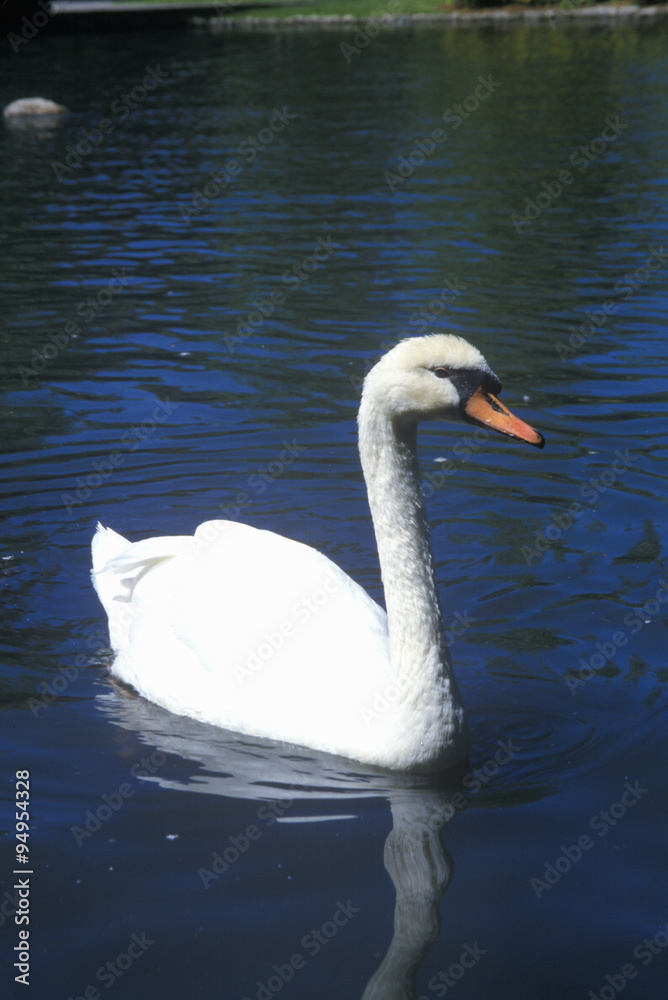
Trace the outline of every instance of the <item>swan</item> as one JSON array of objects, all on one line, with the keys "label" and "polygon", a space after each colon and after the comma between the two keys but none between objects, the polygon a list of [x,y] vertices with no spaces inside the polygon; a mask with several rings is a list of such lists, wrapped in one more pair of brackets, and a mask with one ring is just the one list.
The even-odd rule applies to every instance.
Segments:
[{"label": "swan", "polygon": [[467,721],[445,640],[417,456],[417,424],[424,419],[454,418],[480,425],[543,448],[543,436],[508,411],[496,397],[502,386],[480,352],[460,336],[439,333],[403,340],[385,354],[365,377],[358,417],[359,450],[376,537],[387,612],[325,555],[305,544],[232,520],[211,520],[200,525],[192,536],[162,536],[132,543],[99,523],[93,541],[93,584],[109,619],[110,640],[115,656],[110,672],[144,697],[170,711],[234,731],[311,748],[390,770],[412,772],[441,770],[466,760],[469,744]]}]

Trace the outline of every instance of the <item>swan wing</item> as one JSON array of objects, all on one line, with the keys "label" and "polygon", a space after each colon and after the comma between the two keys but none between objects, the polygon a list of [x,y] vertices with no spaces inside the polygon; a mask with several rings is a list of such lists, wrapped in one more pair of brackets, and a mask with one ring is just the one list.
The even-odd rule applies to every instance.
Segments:
[{"label": "swan wing", "polygon": [[162,537],[131,543],[108,529],[98,528],[93,580],[109,616],[113,644],[118,653],[112,671],[151,700],[173,711],[244,732],[322,746],[324,717],[348,731],[360,723],[360,711],[390,679],[387,615],[368,594],[330,559],[309,546],[238,522],[217,520],[202,523],[193,536]]}]

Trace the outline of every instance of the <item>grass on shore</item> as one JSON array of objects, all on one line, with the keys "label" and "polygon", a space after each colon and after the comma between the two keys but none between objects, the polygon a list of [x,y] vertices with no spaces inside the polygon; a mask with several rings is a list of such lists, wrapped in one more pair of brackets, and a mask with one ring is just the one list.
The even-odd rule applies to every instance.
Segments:
[{"label": "grass on shore", "polygon": [[[381,17],[388,14],[400,15],[445,13],[460,9],[498,9],[506,4],[502,2],[496,3],[492,0],[293,0],[210,0],[209,5],[219,17],[236,19],[246,17],[261,18],[265,17],[328,16],[351,16],[359,18]],[[517,7],[563,7],[569,10],[596,5],[608,7],[613,5],[614,1],[600,4],[595,0],[509,0],[509,5]],[[156,3],[202,3],[204,0],[147,0]],[[116,0],[119,6],[131,5],[132,0]],[[643,0],[617,0],[623,3],[643,2]],[[652,0],[661,4],[665,0]]]},{"label": "grass on shore", "polygon": [[[399,15],[422,13],[432,14],[445,12],[454,8],[456,0],[296,0],[292,2],[288,0],[210,0],[210,6],[223,17],[242,17],[246,16],[263,17],[326,15],[341,16],[350,15],[361,18],[367,18],[392,13]],[[147,0],[156,3],[184,3],[193,2],[202,3],[204,0]],[[130,4],[133,0],[116,0],[119,6]]]},{"label": "grass on shore", "polygon": [[[453,9],[453,4],[438,0],[307,0],[295,4],[280,0],[218,0],[219,4],[225,3],[225,8],[219,8],[224,15],[234,17],[251,16],[292,17],[300,15],[339,16],[350,15],[360,18],[377,17],[390,14],[440,13]],[[246,3],[250,5],[258,2],[258,9],[235,10]],[[260,9],[259,5],[265,5],[264,9]]]}]

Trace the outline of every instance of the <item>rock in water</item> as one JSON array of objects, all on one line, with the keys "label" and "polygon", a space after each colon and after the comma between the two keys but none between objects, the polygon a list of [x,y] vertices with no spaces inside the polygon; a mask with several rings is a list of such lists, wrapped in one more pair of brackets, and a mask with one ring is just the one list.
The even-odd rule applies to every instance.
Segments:
[{"label": "rock in water", "polygon": [[32,97],[15,100],[3,109],[3,116],[7,118],[30,117],[51,116],[69,113],[67,108],[52,101],[41,97]]}]

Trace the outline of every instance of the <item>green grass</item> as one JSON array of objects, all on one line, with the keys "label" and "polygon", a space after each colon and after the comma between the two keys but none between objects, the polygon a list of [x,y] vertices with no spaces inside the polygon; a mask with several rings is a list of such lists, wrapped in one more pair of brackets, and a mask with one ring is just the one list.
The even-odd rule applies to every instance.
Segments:
[{"label": "green grass", "polygon": [[[287,4],[280,0],[270,0],[273,9],[264,11],[231,13],[225,16],[237,17],[246,16],[252,13],[256,16],[260,16],[287,17],[315,15],[350,15],[360,18],[368,18],[374,15],[380,16],[388,11],[388,0],[314,0],[301,4]],[[398,15],[413,13],[440,13],[452,6],[442,0],[396,0],[392,7],[392,12]]]},{"label": "green grass", "polygon": [[[287,0],[219,0],[218,5],[221,17],[287,17],[315,15],[350,15],[361,18],[381,15],[387,12],[389,0],[304,0],[292,3]],[[453,3],[448,0],[394,0],[393,9],[396,14],[437,13],[452,9]],[[154,3],[187,2],[202,2],[202,0],[147,0]],[[132,0],[117,0],[119,7]],[[215,11],[216,7],[215,0],[211,0],[210,5]]]}]

